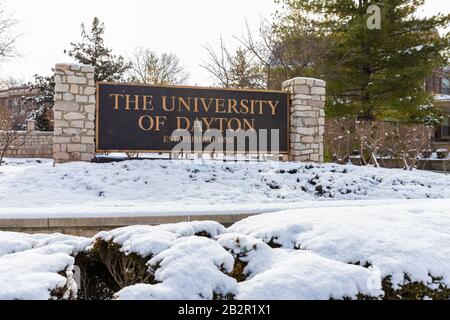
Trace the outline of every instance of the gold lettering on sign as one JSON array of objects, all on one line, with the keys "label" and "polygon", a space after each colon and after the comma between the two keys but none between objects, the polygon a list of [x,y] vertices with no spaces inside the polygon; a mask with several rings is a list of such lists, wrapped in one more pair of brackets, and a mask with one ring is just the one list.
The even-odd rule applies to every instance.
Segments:
[{"label": "gold lettering on sign", "polygon": [[152,111],[154,110],[153,103],[153,96],[149,96],[145,95],[143,97],[143,106],[142,110],[145,111]]},{"label": "gold lettering on sign", "polygon": [[172,103],[172,108],[169,108],[167,105],[167,96],[163,96],[161,97],[162,101],[162,109],[167,112],[173,112],[175,107],[174,106]]},{"label": "gold lettering on sign", "polygon": [[[171,96],[169,101],[169,96],[162,96],[156,101],[153,95],[139,95],[117,94],[110,94],[109,96],[113,101],[113,109],[118,110],[123,109],[127,111],[133,110],[136,111],[153,111],[159,109],[165,112],[178,112],[199,114],[210,113],[236,115],[263,115],[265,114],[276,115],[280,101],[264,100],[237,99],[233,98],[226,99],[220,98],[191,97]],[[120,105],[123,100],[124,105]]]},{"label": "gold lettering on sign", "polygon": [[188,96],[187,101],[182,97],[178,97],[179,109],[180,113],[182,111],[182,107],[184,107],[187,112],[190,112],[190,108],[191,98],[189,97]]},{"label": "gold lettering on sign", "polygon": [[[182,130],[189,130],[190,128],[190,120],[188,118],[182,117],[177,117],[177,129]],[[182,121],[184,121],[185,126],[182,126]]]},{"label": "gold lettering on sign", "polygon": [[255,106],[255,102],[256,101],[252,100],[250,102],[250,110],[251,110],[250,114],[254,115],[255,114],[254,111]]},{"label": "gold lettering on sign", "polygon": [[216,99],[216,107],[215,112],[218,113],[226,113],[225,106],[225,99]]},{"label": "gold lettering on sign", "polygon": [[227,119],[225,118],[217,118],[216,121],[219,121],[219,130],[222,132],[225,130],[224,121],[226,126],[226,123]]},{"label": "gold lettering on sign", "polygon": [[159,131],[161,130],[161,126],[164,126],[167,118],[166,116],[156,116],[156,127],[155,131]]},{"label": "gold lettering on sign", "polygon": [[133,105],[135,111],[139,111],[139,95],[134,95],[134,101],[132,100],[130,100],[130,95],[125,95],[125,110],[129,111],[130,109],[130,105]]},{"label": "gold lettering on sign", "polygon": [[204,118],[202,119],[203,121],[206,125],[206,130],[208,130],[212,128],[212,124],[214,120],[214,119],[209,120],[208,118]]},{"label": "gold lettering on sign", "polygon": [[238,104],[236,99],[229,99],[228,102],[228,113],[232,113],[234,112],[235,114],[239,114],[238,110],[236,109],[237,105]]},{"label": "gold lettering on sign", "polygon": [[119,97],[122,97],[123,99],[123,94],[110,94],[110,98],[113,97],[114,97],[115,104],[114,105],[114,110],[119,110]]},{"label": "gold lettering on sign", "polygon": [[198,110],[198,102],[199,98],[195,97],[194,100],[194,108],[193,112],[196,113],[200,112]]},{"label": "gold lettering on sign", "polygon": [[[144,131],[160,131],[162,126],[164,126],[166,121],[166,116],[157,116],[153,117],[149,115],[144,115],[139,118],[138,124],[140,129]],[[147,121],[144,120],[149,120]]]},{"label": "gold lettering on sign", "polygon": [[209,103],[207,105],[206,102],[206,98],[201,98],[200,100],[202,101],[203,107],[206,113],[208,113],[210,109],[213,102],[213,99],[209,99]]},{"label": "gold lettering on sign", "polygon": [[[139,118],[138,124],[140,129],[144,131],[151,131],[153,127],[154,123],[154,121],[152,117],[148,115],[144,115]],[[148,119],[149,124],[148,126],[144,126],[144,120],[147,119]]]},{"label": "gold lettering on sign", "polygon": [[[229,120],[227,124],[227,129],[232,130],[240,130],[242,127],[241,121],[240,120],[236,118],[233,118]],[[233,121],[236,124],[234,125],[233,126]]]},{"label": "gold lettering on sign", "polygon": [[243,119],[244,129],[244,131],[251,130],[251,129],[255,129],[255,119],[250,119],[250,121],[247,119]]},{"label": "gold lettering on sign", "polygon": [[247,99],[243,99],[243,101],[242,99],[240,103],[241,113],[244,114],[248,114],[249,112],[248,100]]},{"label": "gold lettering on sign", "polygon": [[259,110],[258,114],[262,115],[264,113],[263,109],[264,103],[267,101],[262,101],[259,100],[255,102],[259,105]]},{"label": "gold lettering on sign", "polygon": [[276,115],[276,109],[279,104],[279,101],[267,101],[272,111],[272,115]]}]

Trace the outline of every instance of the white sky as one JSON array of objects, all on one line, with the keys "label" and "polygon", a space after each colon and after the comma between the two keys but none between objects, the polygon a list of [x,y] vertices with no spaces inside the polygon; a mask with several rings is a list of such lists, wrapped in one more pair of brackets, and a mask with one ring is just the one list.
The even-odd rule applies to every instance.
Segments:
[{"label": "white sky", "polygon": [[[69,48],[69,43],[80,39],[80,25],[83,21],[88,27],[94,16],[98,16],[106,25],[105,44],[117,53],[127,56],[138,46],[147,47],[157,52],[169,52],[176,53],[191,76],[188,84],[208,85],[212,84],[211,78],[199,65],[206,56],[202,46],[207,42],[217,44],[219,37],[223,36],[225,42],[235,45],[237,41],[232,38],[232,34],[241,34],[245,29],[245,19],[252,28],[257,28],[262,18],[270,18],[277,8],[272,0],[3,0],[5,9],[20,23],[14,29],[22,35],[17,44],[17,50],[22,56],[0,64],[0,78],[14,77],[29,81],[33,74],[50,74],[50,70],[57,62],[73,62],[62,51]],[[450,13],[450,0],[426,0],[423,14],[428,15],[439,12]]]}]

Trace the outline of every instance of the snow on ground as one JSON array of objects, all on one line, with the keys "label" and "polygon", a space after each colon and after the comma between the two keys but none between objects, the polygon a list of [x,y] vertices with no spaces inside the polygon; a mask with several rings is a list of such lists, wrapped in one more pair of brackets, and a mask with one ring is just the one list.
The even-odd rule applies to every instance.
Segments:
[{"label": "snow on ground", "polygon": [[396,288],[403,283],[405,273],[413,281],[432,284],[432,276],[436,278],[442,277],[445,284],[450,288],[450,200],[441,204],[431,204],[425,200],[421,205],[415,204],[399,206],[395,205],[356,207],[302,209],[279,212],[251,217],[237,223],[231,227],[229,231],[254,237],[269,243],[271,242],[284,248],[290,249],[294,248],[313,252],[325,258],[346,263],[369,265],[380,272],[382,277],[392,276],[392,283]]},{"label": "snow on ground", "polygon": [[[395,169],[379,169],[367,167],[270,162],[239,163],[216,161],[197,162],[193,161],[146,160],[103,164],[77,163],[54,166],[50,160],[8,160],[0,168],[0,218],[34,218],[128,216],[193,215],[263,213],[292,208],[318,206],[317,200],[351,201],[360,200],[396,200],[432,198],[437,199],[450,198],[450,179],[446,175],[422,171],[409,172]],[[349,205],[348,203],[338,204],[333,205]]]},{"label": "snow on ground", "polygon": [[407,281],[418,282],[436,290],[436,281],[450,288],[450,179],[446,175],[428,172],[349,166],[264,162],[247,163],[178,161],[139,161],[103,164],[75,163],[53,167],[48,160],[7,160],[7,164],[0,167],[0,218],[38,217],[171,215],[182,214],[268,213],[248,218],[227,229],[215,222],[194,222],[156,226],[133,226],[100,233],[92,239],[55,235],[30,235],[0,231],[0,299],[49,299],[55,289],[67,288],[67,296],[75,291],[71,270],[76,255],[98,240],[113,241],[127,255],[133,253],[148,258],[148,270],[155,278],[155,284],[138,284],[124,288],[114,295],[119,299],[208,299],[218,296],[232,296],[237,299],[329,299],[356,298],[359,294],[380,298],[382,280],[390,276],[395,290]]},{"label": "snow on ground", "polygon": [[[119,245],[125,254],[135,253],[151,258],[147,263],[149,273],[154,276],[155,284],[138,284],[124,288],[114,295],[119,299],[210,299],[218,296],[239,299],[331,299],[356,298],[361,295],[379,298],[383,296],[381,289],[382,280],[391,277],[394,291],[409,282],[419,282],[436,291],[436,278],[443,286],[450,287],[450,200],[432,201],[423,199],[421,203],[399,205],[391,204],[360,207],[333,207],[297,209],[265,214],[248,218],[226,229],[215,222],[197,222],[174,224],[154,227],[146,226],[135,226],[99,233],[93,240],[59,235],[47,236],[0,232],[2,243],[9,243],[9,250],[2,245],[3,254],[0,258],[0,298],[45,299],[50,296],[49,290],[63,286],[70,277],[62,277],[59,273],[71,267],[75,253],[96,239],[112,241]],[[239,279],[235,273],[238,260],[244,263],[244,268],[240,269],[244,277]]]}]

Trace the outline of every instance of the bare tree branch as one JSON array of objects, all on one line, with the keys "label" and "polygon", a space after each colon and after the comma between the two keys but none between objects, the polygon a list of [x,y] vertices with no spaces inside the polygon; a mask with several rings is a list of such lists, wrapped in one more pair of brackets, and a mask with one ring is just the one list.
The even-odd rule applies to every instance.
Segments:
[{"label": "bare tree branch", "polygon": [[174,54],[164,53],[159,56],[154,52],[148,49],[141,48],[137,48],[130,62],[131,66],[129,73],[130,81],[152,84],[182,84],[186,82],[189,76],[182,66],[178,57]]},{"label": "bare tree branch", "polygon": [[5,107],[1,107],[0,110],[0,167],[3,162],[3,158],[6,156],[7,152],[13,148],[16,148],[25,144],[26,132],[20,131],[17,129],[19,124],[24,120],[18,116],[13,115],[11,111]]},{"label": "bare tree branch", "polygon": [[3,3],[0,2],[0,59],[2,60],[16,56],[15,48],[15,44],[20,35],[14,35],[12,28],[17,24],[17,20],[13,19],[3,8]]},{"label": "bare tree branch", "polygon": [[260,63],[255,61],[254,55],[246,49],[238,47],[232,55],[224,44],[223,39],[220,37],[220,45],[217,52],[208,44],[205,48],[208,54],[209,59],[200,65],[216,80],[216,84],[222,87],[231,88],[266,88],[263,70]]},{"label": "bare tree branch", "polygon": [[201,63],[200,66],[213,76],[213,77],[221,87],[229,88],[231,85],[231,79],[230,75],[231,63],[232,58],[229,52],[225,46],[222,37],[220,37],[220,43],[218,53],[214,51],[214,50],[210,44],[205,45],[204,48],[207,52],[208,56],[208,60]]}]

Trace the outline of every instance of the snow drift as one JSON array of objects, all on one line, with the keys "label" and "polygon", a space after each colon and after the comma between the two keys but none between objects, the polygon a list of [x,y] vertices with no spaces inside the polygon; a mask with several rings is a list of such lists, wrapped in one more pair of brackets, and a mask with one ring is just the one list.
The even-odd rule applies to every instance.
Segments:
[{"label": "snow drift", "polygon": [[[387,205],[383,206],[311,208],[290,210],[250,217],[226,229],[216,222],[208,221],[155,226],[133,226],[100,233],[91,239],[54,235],[50,236],[0,232],[2,255],[0,259],[0,299],[27,299],[74,298],[74,287],[71,272],[75,264],[80,267],[85,278],[99,285],[94,290],[105,290],[96,298],[120,299],[450,299],[450,200],[434,201],[424,200],[421,205]],[[90,298],[82,293],[77,298]]]},{"label": "snow drift", "polygon": [[51,162],[44,160],[37,162],[33,160],[7,160],[7,164],[0,167],[0,218],[51,218],[74,217],[195,215],[261,213],[299,207],[307,202],[333,200],[427,199],[425,198],[442,199],[450,197],[450,179],[445,175],[422,171],[411,172],[394,169],[378,169],[365,167],[295,163],[265,162],[238,163],[217,161],[174,161],[164,160],[132,161],[105,164],[73,163],[53,167]]},{"label": "snow drift", "polygon": [[51,235],[34,235],[6,232],[0,232],[0,300],[37,300],[60,299],[75,299],[77,292],[77,285],[73,276],[74,257],[77,253],[85,250],[90,243],[90,239],[57,234]]}]

